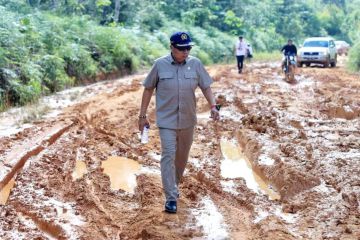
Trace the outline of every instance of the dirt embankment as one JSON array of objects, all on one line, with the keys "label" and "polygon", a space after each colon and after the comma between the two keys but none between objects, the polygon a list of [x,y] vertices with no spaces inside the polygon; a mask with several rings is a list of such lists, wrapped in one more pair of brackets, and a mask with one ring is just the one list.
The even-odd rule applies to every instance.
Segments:
[{"label": "dirt embankment", "polygon": [[[209,120],[207,103],[198,91],[198,108],[199,115],[195,140],[181,189],[178,214],[170,215],[163,212],[163,197],[160,175],[160,143],[155,125],[154,102],[150,104],[149,113],[152,124],[150,132],[150,144],[140,145],[137,127],[137,118],[142,90],[139,77],[134,77],[131,82],[121,84],[113,91],[97,95],[66,109],[54,119],[39,121],[32,127],[0,140],[0,186],[3,190],[11,181],[15,183],[6,204],[0,206],[0,239],[279,239],[359,239],[360,163],[360,79],[358,75],[351,75],[341,68],[327,69],[314,67],[299,69],[295,84],[285,83],[278,69],[280,64],[256,63],[247,64],[245,72],[239,76],[234,66],[214,66],[208,69],[215,81],[213,89],[222,106],[220,122],[214,123]],[[141,165],[136,175],[134,193],[112,188],[112,181],[103,164],[110,156],[126,157]],[[226,175],[227,153],[230,159],[235,156],[244,156],[255,175],[254,188],[250,180],[241,175],[246,169],[231,167],[237,177]],[[274,198],[270,198],[267,191],[257,187],[256,183],[274,191]],[[82,174],[73,175],[79,163],[84,163]]]}]

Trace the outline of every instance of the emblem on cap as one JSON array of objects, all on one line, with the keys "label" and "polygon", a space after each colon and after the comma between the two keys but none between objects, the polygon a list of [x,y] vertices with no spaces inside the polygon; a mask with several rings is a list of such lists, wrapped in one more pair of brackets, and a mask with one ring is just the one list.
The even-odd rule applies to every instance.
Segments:
[{"label": "emblem on cap", "polygon": [[181,38],[182,40],[186,40],[188,38],[187,35],[188,34],[183,33],[182,35],[181,33]]}]

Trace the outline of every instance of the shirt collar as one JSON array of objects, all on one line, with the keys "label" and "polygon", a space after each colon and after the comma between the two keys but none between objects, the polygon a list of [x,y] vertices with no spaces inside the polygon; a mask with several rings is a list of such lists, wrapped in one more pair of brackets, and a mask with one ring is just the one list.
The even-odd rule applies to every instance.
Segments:
[{"label": "shirt collar", "polygon": [[168,58],[172,65],[177,65],[175,64],[181,65],[185,65],[186,64],[189,57],[186,58],[183,63],[180,64],[175,61],[171,53],[168,55]]}]

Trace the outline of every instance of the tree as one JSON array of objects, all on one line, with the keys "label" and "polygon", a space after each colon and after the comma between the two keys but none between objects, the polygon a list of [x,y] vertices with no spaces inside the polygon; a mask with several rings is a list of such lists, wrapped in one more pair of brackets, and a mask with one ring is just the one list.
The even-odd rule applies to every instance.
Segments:
[{"label": "tree", "polygon": [[115,6],[114,21],[117,22],[118,22],[120,13],[120,0],[115,0]]}]

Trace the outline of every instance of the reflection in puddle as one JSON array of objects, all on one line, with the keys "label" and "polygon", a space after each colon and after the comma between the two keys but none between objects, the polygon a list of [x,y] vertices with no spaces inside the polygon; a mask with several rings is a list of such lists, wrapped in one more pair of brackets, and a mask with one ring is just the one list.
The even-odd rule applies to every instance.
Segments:
[{"label": "reflection in puddle", "polygon": [[109,175],[111,183],[111,189],[116,190],[121,189],[131,193],[135,193],[134,192],[136,185],[136,174],[140,172],[141,166],[138,162],[124,157],[112,156],[107,159],[107,160],[102,162],[102,166],[105,174]]},{"label": "reflection in puddle", "polygon": [[84,161],[78,160],[77,159],[74,171],[72,174],[72,178],[75,180],[81,178],[82,178],[83,175],[87,173],[86,164]]},{"label": "reflection in puddle", "polygon": [[10,194],[11,190],[13,187],[15,183],[15,178],[12,178],[4,187],[1,191],[0,194],[0,205],[5,205]]},{"label": "reflection in puddle", "polygon": [[271,200],[280,199],[280,195],[273,190],[272,190],[270,185],[265,182],[261,177],[252,170],[251,164],[244,154],[245,153],[240,152],[238,144],[231,142],[222,139],[220,143],[222,153],[225,159],[221,162],[221,173],[222,177],[227,178],[237,178],[241,177],[245,179],[247,187],[252,190],[258,193],[261,192],[267,194]]}]

